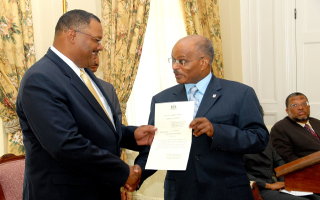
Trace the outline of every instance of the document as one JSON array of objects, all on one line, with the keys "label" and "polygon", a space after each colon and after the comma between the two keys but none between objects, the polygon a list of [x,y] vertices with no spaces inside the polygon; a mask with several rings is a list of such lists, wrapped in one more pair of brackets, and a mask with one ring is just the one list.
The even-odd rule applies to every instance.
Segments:
[{"label": "document", "polygon": [[194,101],[182,101],[184,102],[179,102],[159,103],[155,104],[155,126],[157,129],[149,154],[148,161],[147,159],[146,169],[167,170],[186,170],[192,139],[192,130],[189,125],[193,119],[194,105]]},{"label": "document", "polygon": [[290,194],[296,196],[302,196],[313,195],[313,193],[312,192],[308,192],[296,191],[290,191],[283,189],[282,189],[279,191],[285,193]]}]

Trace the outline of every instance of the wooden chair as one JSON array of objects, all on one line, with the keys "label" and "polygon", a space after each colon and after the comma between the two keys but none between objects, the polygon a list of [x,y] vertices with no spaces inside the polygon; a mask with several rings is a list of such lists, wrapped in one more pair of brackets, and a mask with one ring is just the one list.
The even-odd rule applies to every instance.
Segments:
[{"label": "wooden chair", "polygon": [[0,158],[0,200],[15,200],[22,199],[22,191],[24,174],[25,160],[25,156],[23,155],[17,156],[13,154],[6,154],[1,157]]},{"label": "wooden chair", "polygon": [[263,200],[262,196],[260,195],[260,191],[258,187],[258,186],[255,181],[250,181],[250,184],[252,193],[254,200]]}]

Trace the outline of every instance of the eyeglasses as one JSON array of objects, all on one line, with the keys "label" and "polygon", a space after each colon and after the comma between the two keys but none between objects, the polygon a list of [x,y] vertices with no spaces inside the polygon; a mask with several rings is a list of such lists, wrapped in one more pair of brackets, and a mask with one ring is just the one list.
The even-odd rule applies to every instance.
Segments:
[{"label": "eyeglasses", "polygon": [[81,31],[76,30],[74,31],[88,36],[97,43],[100,44],[101,44],[102,40],[99,38],[92,36],[91,34],[85,33]]},{"label": "eyeglasses", "polygon": [[[184,66],[189,62],[195,61],[197,59],[189,61],[185,59],[177,59],[170,57],[172,58],[168,58],[168,62],[173,65],[176,64],[178,64]],[[204,58],[205,57],[201,57],[197,60],[200,60]]]},{"label": "eyeglasses", "polygon": [[298,108],[300,106],[305,107],[309,106],[309,103],[308,102],[304,102],[300,104],[291,104],[290,107],[293,108]]}]

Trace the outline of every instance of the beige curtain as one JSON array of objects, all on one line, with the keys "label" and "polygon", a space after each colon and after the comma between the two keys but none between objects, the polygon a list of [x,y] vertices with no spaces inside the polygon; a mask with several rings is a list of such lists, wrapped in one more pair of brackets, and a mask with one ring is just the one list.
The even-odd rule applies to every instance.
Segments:
[{"label": "beige curtain", "polygon": [[219,0],[180,0],[182,7],[184,15],[184,19],[186,26],[187,34],[191,35],[195,34],[202,35],[210,39],[213,43],[215,53],[213,65],[213,69],[215,76],[222,78],[224,73],[223,72],[223,64],[222,47],[220,26],[219,5]]},{"label": "beige curtain", "polygon": [[[126,111],[126,104],[130,96],[136,75],[142,50],[144,36],[146,28],[150,5],[150,0],[102,0],[102,12],[103,38],[104,49],[101,54],[100,59],[100,67],[103,72],[104,81],[105,80],[113,84],[116,90],[120,103],[122,114],[122,120],[124,124],[127,124],[127,120],[125,115]],[[130,157],[137,155],[131,151],[123,151],[122,159],[130,163],[130,162],[135,159]],[[128,199],[133,199],[132,193],[128,193]]]},{"label": "beige curtain", "polygon": [[10,153],[23,154],[24,150],[22,140],[22,136],[15,109],[15,102],[16,100],[18,87],[22,76],[29,66],[35,62],[35,57],[33,39],[32,17],[30,0],[17,0],[19,1],[2,0],[0,3],[0,61],[0,111],[1,117],[4,122],[4,126],[5,134],[8,134],[8,150]]},{"label": "beige curtain", "polygon": [[116,90],[121,106],[123,117],[123,123],[127,124],[125,113],[126,111],[126,104],[129,98],[133,86],[137,71],[142,50],[143,41],[150,7],[150,0],[102,0],[102,20],[104,36],[103,43],[105,47],[100,56],[101,63],[101,67],[103,71],[103,76],[105,80],[113,84]]}]

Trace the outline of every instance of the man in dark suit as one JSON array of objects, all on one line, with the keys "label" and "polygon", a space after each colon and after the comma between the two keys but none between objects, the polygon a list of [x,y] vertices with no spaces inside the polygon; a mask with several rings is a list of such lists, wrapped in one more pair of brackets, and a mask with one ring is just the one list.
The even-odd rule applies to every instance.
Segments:
[{"label": "man in dark suit", "polygon": [[[111,103],[114,107],[115,111],[115,113],[118,117],[119,121],[122,122],[122,114],[120,105],[119,100],[114,87],[112,84],[105,81],[99,78],[97,78],[101,86],[108,97]],[[99,57],[97,56],[93,58],[93,63],[91,66],[87,67],[94,73],[96,72],[99,66]]]},{"label": "man in dark suit", "polygon": [[319,200],[320,197],[316,195],[298,196],[294,196],[290,194],[284,193],[279,191],[280,189],[284,189],[284,178],[282,177],[277,178],[275,174],[274,168],[281,166],[285,163],[282,159],[276,152],[272,146],[270,141],[268,145],[263,152],[255,154],[245,154],[244,157],[245,165],[247,172],[250,181],[255,181],[259,187],[260,193],[264,200],[307,200],[311,199],[314,200]]},{"label": "man in dark suit", "polygon": [[320,151],[320,120],[310,117],[310,106],[307,97],[303,94],[299,92],[294,92],[287,97],[285,103],[288,116],[281,120],[276,123],[272,128],[270,134],[273,147],[275,148],[278,154],[282,157],[285,162],[290,162],[297,159],[318,151]]},{"label": "man in dark suit", "polygon": [[252,196],[242,157],[246,153],[256,153],[262,151],[268,143],[268,133],[263,121],[262,110],[255,93],[253,89],[243,84],[216,78],[213,74],[211,70],[214,52],[213,51],[212,42],[206,38],[198,35],[192,35],[181,39],[175,45],[172,51],[172,66],[176,80],[179,84],[163,91],[153,97],[150,112],[149,124],[154,124],[155,120],[155,104],[165,102],[187,101],[191,98],[189,89],[195,86],[199,89],[195,95],[198,99],[198,103],[199,107],[193,120],[189,125],[193,130],[192,143],[186,171],[168,171],[165,180],[165,200],[198,200],[202,199],[223,200],[231,200],[235,199],[244,200],[251,200]]},{"label": "man in dark suit", "polygon": [[154,133],[154,127],[150,126],[132,127],[123,126],[116,116],[114,108],[97,79],[90,70],[85,69],[92,64],[92,58],[98,54],[103,48],[100,42],[102,38],[102,28],[99,18],[92,14],[82,10],[73,10],[64,14],[59,20],[56,26],[53,46],[48,50],[47,54],[36,63],[27,71],[22,79],[17,100],[17,111],[23,133],[26,152],[26,163],[24,183],[23,199],[44,200],[70,199],[85,200],[120,199],[120,187],[124,186],[131,191],[137,187],[141,173],[147,158],[141,154],[136,160],[134,166],[129,166],[119,158],[120,152],[120,146],[139,151],[139,145],[145,145],[150,144]]}]

